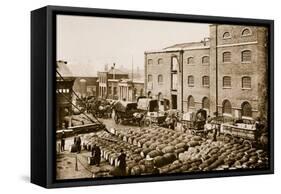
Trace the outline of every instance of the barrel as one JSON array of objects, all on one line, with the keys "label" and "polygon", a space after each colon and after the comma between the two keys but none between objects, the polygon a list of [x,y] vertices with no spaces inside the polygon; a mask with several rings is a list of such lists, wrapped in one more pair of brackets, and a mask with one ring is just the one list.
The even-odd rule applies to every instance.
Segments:
[{"label": "barrel", "polygon": [[153,171],[154,167],[154,165],[153,158],[148,158],[146,159],[145,160],[145,165],[146,171],[150,172]]}]

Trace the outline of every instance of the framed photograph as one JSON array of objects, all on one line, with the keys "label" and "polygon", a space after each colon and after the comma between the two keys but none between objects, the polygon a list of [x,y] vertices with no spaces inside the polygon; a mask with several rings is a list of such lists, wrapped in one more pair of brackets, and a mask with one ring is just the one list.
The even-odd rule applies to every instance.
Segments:
[{"label": "framed photograph", "polygon": [[203,178],[267,174],[272,174],[274,170],[273,146],[274,114],[273,88],[274,50],[274,21],[268,20],[175,14],[51,6],[47,6],[31,12],[31,175],[31,182],[48,188],[78,186]]}]

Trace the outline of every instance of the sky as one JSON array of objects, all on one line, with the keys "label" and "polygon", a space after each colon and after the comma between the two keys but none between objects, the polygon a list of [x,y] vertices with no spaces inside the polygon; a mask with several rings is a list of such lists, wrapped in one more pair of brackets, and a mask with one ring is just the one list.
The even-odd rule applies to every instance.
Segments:
[{"label": "sky", "polygon": [[75,16],[57,15],[57,60],[64,60],[68,62],[69,68],[75,76],[96,76],[97,71],[104,71],[104,65],[108,64],[109,68],[114,62],[117,68],[122,66],[130,70],[133,62],[135,70],[137,66],[141,69],[144,69],[144,52],[150,50],[161,49],[175,44],[189,42],[200,41],[209,36],[209,25],[207,24],[180,22],[154,21],[148,20],[125,19],[81,16]]}]

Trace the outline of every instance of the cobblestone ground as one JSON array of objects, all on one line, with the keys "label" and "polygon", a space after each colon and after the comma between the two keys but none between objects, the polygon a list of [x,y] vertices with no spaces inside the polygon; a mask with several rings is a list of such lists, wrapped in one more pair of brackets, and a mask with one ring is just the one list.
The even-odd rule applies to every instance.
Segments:
[{"label": "cobblestone ground", "polygon": [[[87,162],[87,157],[90,156],[90,152],[85,150],[82,150],[82,152],[78,154],[69,152],[70,147],[73,143],[73,137],[69,137],[71,138],[66,138],[65,145],[65,151],[62,152],[57,155],[57,165],[56,169],[57,177],[58,180],[63,179],[70,179],[89,178],[101,176],[106,177],[110,176],[108,172],[114,168],[106,161],[102,158],[101,161],[100,166],[88,165]],[[134,128],[138,128],[137,126],[129,125],[124,125],[122,124],[116,125],[113,119],[101,119],[101,121],[108,127],[106,128],[111,128],[113,127],[119,129]],[[86,134],[81,135],[82,139],[82,143]],[[76,165],[76,155],[77,157],[77,164],[78,170],[75,169]],[[87,134],[88,135],[94,135],[94,133],[89,133],[91,134]]]},{"label": "cobblestone ground", "polygon": [[[223,136],[218,137],[216,142],[213,141],[212,133],[208,135],[207,139],[185,133],[177,132],[177,134],[188,136],[188,145],[189,147],[187,151],[182,150],[176,147],[175,154],[179,153],[177,159],[172,163],[158,168],[159,172],[164,174],[171,173],[186,172],[203,170],[207,171],[212,170],[230,170],[240,168],[262,168],[267,166],[268,162],[267,153],[259,148],[252,148],[248,145],[242,145],[242,143],[236,142],[223,141]],[[78,154],[69,152],[70,147],[73,143],[73,137],[71,137],[66,139],[65,151],[62,152],[57,155],[57,179],[74,179],[81,178],[104,177],[112,176],[109,174],[115,168],[107,162],[103,157],[100,166],[89,166],[86,158],[90,156],[90,151],[84,150]],[[127,148],[129,152],[140,147],[132,147],[132,143],[129,143],[129,139],[124,140],[122,134],[128,137],[134,133],[144,134],[146,135],[153,134],[159,138],[163,137],[172,144],[178,136],[174,136],[176,132],[168,129],[160,128],[161,133],[160,134],[157,128],[157,133],[152,133],[155,128],[148,129],[141,129],[137,126],[130,124],[120,124],[116,125],[113,119],[100,119],[106,125],[109,130],[112,128],[116,129],[115,138],[118,138],[116,145],[110,143],[107,145],[112,145],[117,155],[120,154],[115,150],[115,146],[120,148],[121,144],[129,144],[129,148]],[[97,133],[81,134],[81,141],[87,143],[87,139],[91,138]],[[155,143],[147,139],[148,145],[142,145],[143,152],[147,148],[146,146]],[[178,141],[175,146],[180,146],[182,140]],[[135,173],[140,171],[140,169],[135,168],[133,172]],[[97,132],[98,136],[102,136],[101,132]],[[100,140],[94,138],[96,143]],[[129,157],[135,160],[136,154],[134,157]],[[194,140],[198,138],[202,140]],[[107,139],[107,136],[102,137]],[[135,167],[140,167],[142,164]],[[162,144],[168,144],[163,142]]]}]

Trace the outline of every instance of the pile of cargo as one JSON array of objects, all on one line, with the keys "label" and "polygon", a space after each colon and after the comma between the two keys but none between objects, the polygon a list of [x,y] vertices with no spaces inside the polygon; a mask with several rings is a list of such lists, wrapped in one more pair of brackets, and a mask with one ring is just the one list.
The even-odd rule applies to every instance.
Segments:
[{"label": "pile of cargo", "polygon": [[128,129],[109,129],[110,133],[103,131],[97,133],[93,136],[89,136],[88,141],[88,145],[97,144],[101,149],[102,157],[106,159],[111,165],[115,166],[119,165],[117,159],[122,148],[127,156],[127,175],[136,175],[156,173],[175,173],[197,171],[204,171],[230,169],[249,168],[260,168],[265,167],[268,163],[267,153],[263,150],[250,147],[250,145],[246,144],[245,145],[232,142],[227,143],[220,141],[215,142],[211,140],[205,139],[199,136],[190,135],[180,132],[160,127]]},{"label": "pile of cargo", "polygon": [[87,116],[83,114],[78,114],[80,115],[76,115],[68,116],[64,117],[64,119],[68,124],[69,122],[69,126],[79,126],[87,124],[90,124],[94,122],[90,121],[89,117],[88,119],[89,116],[93,121],[95,119],[90,115]]},{"label": "pile of cargo", "polygon": [[154,166],[159,169],[164,166],[171,164],[176,160],[177,160],[180,154],[185,152],[190,148],[201,145],[205,141],[202,137],[190,135],[176,131],[160,127],[156,127],[152,128],[131,129],[121,130],[113,130],[111,131],[114,135],[123,140],[123,141],[136,146],[141,149],[140,156],[147,159],[152,158]]},{"label": "pile of cargo", "polygon": [[[260,168],[265,167],[268,163],[268,158],[266,152],[263,150],[249,147],[251,146],[247,144],[244,145],[232,142],[226,143],[220,141],[216,142],[212,142],[210,139],[200,145],[189,149],[183,153],[179,154],[179,161],[185,164],[192,164],[195,160],[198,167],[196,170],[204,171],[217,170],[230,169],[253,168]],[[186,170],[189,171],[194,171],[194,168],[192,170],[192,165],[189,166],[191,167]]]}]

